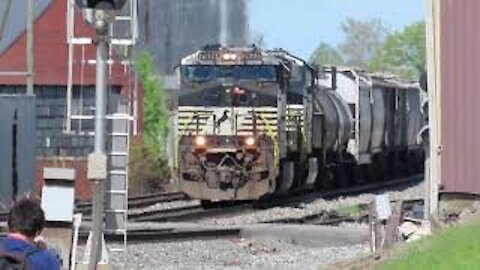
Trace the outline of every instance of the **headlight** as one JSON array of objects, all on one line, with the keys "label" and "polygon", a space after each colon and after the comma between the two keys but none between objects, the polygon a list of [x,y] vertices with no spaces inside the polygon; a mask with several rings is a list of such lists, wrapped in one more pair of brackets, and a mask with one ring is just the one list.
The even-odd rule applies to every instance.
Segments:
[{"label": "headlight", "polygon": [[206,138],[203,136],[197,136],[196,138],[195,136],[194,143],[197,148],[204,148],[206,145]]},{"label": "headlight", "polygon": [[225,61],[235,61],[239,58],[238,57],[235,53],[226,53],[222,55],[222,59]]},{"label": "headlight", "polygon": [[245,140],[245,145],[248,149],[249,148],[255,147],[256,143],[256,141],[254,137],[247,137]]}]

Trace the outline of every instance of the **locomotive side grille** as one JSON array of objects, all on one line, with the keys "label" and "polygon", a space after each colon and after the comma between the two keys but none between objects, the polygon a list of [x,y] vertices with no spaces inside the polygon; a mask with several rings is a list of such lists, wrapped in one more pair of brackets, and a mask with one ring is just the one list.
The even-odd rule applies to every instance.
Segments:
[{"label": "locomotive side grille", "polygon": [[[229,107],[202,107],[180,106],[178,110],[178,130],[179,134],[184,135],[195,133],[206,135],[249,135],[254,133],[254,124],[253,113],[257,114],[257,119],[255,124],[257,133],[262,134],[266,134],[271,137],[276,137],[278,124],[277,117],[277,107],[258,107],[254,108],[238,107],[233,108]],[[287,108],[287,114],[286,123],[287,131],[296,131],[298,128],[303,129],[303,105],[289,105]],[[215,133],[214,131],[215,121],[219,121],[226,110],[228,113],[228,119],[223,121],[220,125],[217,124]]]},{"label": "locomotive side grille", "polygon": [[[277,107],[256,107],[255,112],[257,116],[256,127],[257,133],[264,133],[272,137],[276,137],[277,131]],[[253,119],[253,109],[249,108],[239,122],[239,132],[252,134],[254,130]]]},{"label": "locomotive side grille", "polygon": [[[178,131],[180,135],[196,134],[209,135],[249,135],[253,134],[254,125],[252,108],[238,107],[233,108],[229,107],[188,107],[179,107],[178,114]],[[258,117],[256,123],[257,133],[264,133],[270,136],[276,136],[277,128],[277,115],[275,107],[256,107],[255,111]],[[217,124],[227,110],[228,118],[219,124]],[[215,120],[217,123],[215,126]]]},{"label": "locomotive side grille", "polygon": [[178,132],[185,135],[191,133],[197,132],[197,127],[199,133],[202,134],[209,128],[213,131],[213,127],[211,121],[211,119],[215,111],[214,109],[207,109],[203,107],[179,107],[177,119],[178,121]]}]

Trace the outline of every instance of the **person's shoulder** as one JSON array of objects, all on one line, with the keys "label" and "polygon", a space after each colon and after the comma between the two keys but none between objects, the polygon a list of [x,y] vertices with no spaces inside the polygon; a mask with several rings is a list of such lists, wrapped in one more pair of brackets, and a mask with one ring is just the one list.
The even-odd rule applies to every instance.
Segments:
[{"label": "person's shoulder", "polygon": [[0,240],[0,245],[5,246],[5,245],[9,245],[14,243],[18,245],[19,244],[23,244],[24,241],[19,240],[19,239],[8,237],[1,237]]},{"label": "person's shoulder", "polygon": [[27,250],[34,248],[35,247],[29,244],[24,241],[18,239],[7,237],[0,239],[0,249],[5,252],[22,253]]},{"label": "person's shoulder", "polygon": [[51,252],[47,250],[38,250],[29,256],[29,259],[33,267],[34,270],[36,265],[37,266],[42,266],[39,268],[44,269],[55,270],[60,269],[60,262],[58,258]]}]

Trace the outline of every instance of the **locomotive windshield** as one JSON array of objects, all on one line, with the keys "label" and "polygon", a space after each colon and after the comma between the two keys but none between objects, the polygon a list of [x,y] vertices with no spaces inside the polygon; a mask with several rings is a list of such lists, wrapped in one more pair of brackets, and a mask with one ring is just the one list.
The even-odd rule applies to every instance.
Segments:
[{"label": "locomotive windshield", "polygon": [[188,81],[195,82],[202,82],[214,80],[222,78],[232,78],[238,80],[248,80],[271,81],[277,81],[277,72],[275,66],[248,65],[236,66],[230,66],[224,65],[220,66],[208,65],[199,65],[197,66],[184,66],[182,69],[183,78]]}]

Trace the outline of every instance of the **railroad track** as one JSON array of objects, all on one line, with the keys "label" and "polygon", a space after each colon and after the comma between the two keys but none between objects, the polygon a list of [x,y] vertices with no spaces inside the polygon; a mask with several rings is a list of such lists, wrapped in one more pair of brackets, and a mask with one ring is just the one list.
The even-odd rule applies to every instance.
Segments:
[{"label": "railroad track", "polygon": [[[128,198],[128,205],[129,209],[134,209],[143,208],[160,203],[177,201],[184,200],[188,200],[188,197],[183,193],[179,192],[175,192],[167,193],[162,192],[160,193],[155,193],[151,194],[132,197]],[[92,206],[91,202],[82,202],[75,205],[76,210],[75,211],[86,215],[91,214]]]},{"label": "railroad track", "polygon": [[239,205],[236,205],[218,208],[213,208],[205,209],[200,206],[202,205],[195,205],[177,208],[165,209],[141,213],[129,214],[129,221],[136,222],[173,222],[186,221],[197,220],[203,218],[207,218],[223,216],[229,216],[247,212],[254,211],[252,204],[243,204]]},{"label": "railroad track", "polygon": [[[236,238],[241,236],[242,226],[234,226],[227,228],[204,228],[200,227],[196,228],[178,229],[174,228],[154,229],[137,229],[129,230],[127,234],[127,241],[130,243],[143,242],[156,242],[177,240],[200,240],[226,238]],[[284,218],[267,221],[260,223],[275,224],[302,224],[328,226],[336,226],[343,222],[368,222],[368,211],[355,217],[339,215],[333,211],[321,211],[321,212],[294,218]],[[105,239],[110,242],[123,242],[123,235],[106,234]],[[407,210],[417,203],[423,202],[422,198],[404,201],[403,210]],[[89,232],[83,231],[80,234],[80,240],[86,241]],[[360,208],[368,209],[368,204],[359,204]],[[391,202],[394,203],[393,199]]]},{"label": "railroad track", "polygon": [[[156,242],[177,240],[200,240],[226,238],[235,238],[241,236],[241,226],[235,226],[227,228],[196,228],[178,229],[174,228],[154,229],[139,229],[129,230],[127,234],[127,239],[129,243],[142,242]],[[260,223],[275,224],[302,224],[328,226],[336,226],[343,222],[368,222],[368,211],[355,217],[340,215],[334,211],[321,211],[321,212],[294,218],[284,218],[267,221]],[[403,210],[407,211],[415,204],[423,202],[422,198],[403,201]],[[106,240],[112,242],[123,242],[123,235],[118,235],[108,234],[104,236]],[[89,233],[84,231],[80,233],[81,240],[85,241]],[[368,210],[368,204],[360,204],[359,207]],[[390,202],[395,203],[395,199]]]},{"label": "railroad track", "polygon": [[412,176],[398,179],[386,182],[381,182],[373,183],[365,185],[348,187],[344,188],[338,188],[330,190],[315,192],[303,193],[299,193],[293,196],[287,197],[276,197],[259,202],[255,204],[256,208],[269,208],[277,206],[281,206],[294,205],[300,203],[309,202],[315,200],[319,198],[334,198],[340,196],[350,196],[360,194],[366,192],[377,192],[380,190],[384,189],[403,185],[414,184],[419,182],[424,178],[423,174],[420,174]]},{"label": "railroad track", "polygon": [[[370,204],[366,203],[362,203],[357,205],[360,210],[360,214],[356,214],[355,216],[345,215],[341,215],[334,210],[330,211],[323,210],[317,213],[307,215],[299,217],[291,217],[268,220],[261,223],[278,224],[298,224],[321,225],[337,225],[343,222],[352,222],[363,223],[368,222],[369,218],[369,210]],[[421,199],[413,199],[409,200],[402,201],[402,212],[405,213],[412,210],[413,206],[417,204],[423,204],[425,200]],[[392,205],[398,201],[395,200],[391,200]]]},{"label": "railroad track", "polygon": [[[240,236],[240,228],[214,228],[210,229],[206,229],[194,229],[180,230],[170,229],[148,230],[132,230],[127,232],[127,240],[129,243],[142,242],[156,242],[176,240],[203,240],[207,239],[230,238],[235,238]],[[105,236],[105,240],[111,242],[121,242],[124,240],[123,235],[107,234]],[[89,232],[83,231],[78,234],[81,241],[86,242]]]},{"label": "railroad track", "polygon": [[318,213],[312,214],[299,217],[292,217],[276,219],[265,221],[261,223],[276,224],[298,224],[321,225],[337,225],[343,222],[355,222],[358,220],[352,217],[339,215],[334,211],[321,211]]},{"label": "railroad track", "polygon": [[[253,204],[240,204],[223,207],[205,209],[199,204],[194,205],[190,205],[178,207],[146,211],[144,212],[138,212],[129,213],[128,216],[129,222],[172,222],[193,221],[205,218],[232,216],[241,213],[245,213],[250,211],[254,211]],[[86,221],[91,221],[91,216],[88,215],[83,218]]]},{"label": "railroad track", "polygon": [[[235,214],[252,212],[261,209],[270,208],[278,206],[285,206],[308,202],[320,198],[330,198],[347,195],[353,195],[369,191],[374,192],[379,190],[397,186],[415,183],[423,179],[423,175],[416,175],[387,182],[381,182],[358,186],[330,190],[326,191],[301,194],[302,193],[289,197],[277,197],[257,202],[249,203],[218,208],[204,209],[199,205],[195,205],[166,209],[154,210],[145,212],[129,213],[129,221],[134,222],[172,222],[198,220],[198,219],[215,217],[237,215]],[[158,193],[129,198],[129,207],[136,208],[140,208],[159,203],[183,200],[187,199],[183,193]],[[81,203],[77,205],[77,210],[87,215],[84,219],[88,220],[88,214],[91,213],[91,203]],[[323,222],[320,213],[318,218],[312,217],[306,218],[312,220],[318,220],[319,225]],[[6,220],[6,213],[0,213],[0,221]]]},{"label": "railroad track", "polygon": [[[346,195],[353,195],[369,191],[373,192],[391,187],[416,183],[422,180],[424,176],[423,174],[411,176],[410,177],[402,178],[387,182],[372,183],[372,184],[355,187],[344,188],[321,192],[313,194],[300,195],[298,198],[292,198],[288,201],[283,203],[284,205],[297,203],[302,200],[306,200],[323,197],[324,198],[331,198]],[[322,225],[337,225],[343,222],[360,222],[368,220],[368,215],[369,203],[362,203],[357,205],[363,214],[355,217],[349,216],[342,216],[334,211],[322,211],[316,213],[294,218],[284,218],[269,220],[262,223],[278,223],[299,224]],[[403,211],[411,210],[415,204],[423,203],[423,199],[417,198],[403,201]],[[393,200],[390,202],[394,203],[397,201]],[[272,205],[276,203],[273,201]]]},{"label": "railroad track", "polygon": [[[424,176],[422,175],[415,176],[399,179],[386,183],[375,183],[358,187],[343,188],[328,191],[305,194],[300,194],[291,198],[279,198],[273,199],[259,203],[248,203],[219,208],[204,209],[199,205],[192,205],[174,208],[156,210],[145,212],[129,213],[129,222],[166,222],[195,221],[200,219],[234,215],[256,211],[260,208],[282,206],[286,206],[323,197],[331,198],[344,195],[352,195],[368,191],[373,192],[392,187],[416,183]],[[127,231],[128,242],[138,242],[184,240],[212,239],[225,238],[233,238],[238,237],[241,229],[233,227],[234,228],[218,228],[175,230],[177,229],[142,230],[136,229]],[[368,203],[358,205],[358,207],[365,210],[359,215],[354,217],[346,215],[341,215],[332,211],[321,211],[317,213],[291,218],[282,218],[269,220],[261,223],[276,224],[297,224],[320,225],[328,225],[335,226],[343,222],[363,222],[368,219]],[[114,242],[123,241],[123,236],[115,235],[106,235],[106,240]],[[404,208],[409,209],[416,203],[422,202],[421,199],[404,201]],[[81,239],[85,239],[87,235],[85,232],[80,234]]]},{"label": "railroad track", "polygon": [[[206,218],[232,216],[238,214],[242,214],[279,206],[279,207],[293,205],[310,201],[320,198],[331,198],[346,195],[352,195],[368,191],[374,192],[383,189],[395,186],[410,184],[417,182],[423,178],[422,174],[396,180],[395,181],[374,183],[356,187],[343,188],[320,192],[301,194],[289,197],[277,197],[270,199],[261,201],[228,206],[224,207],[205,209],[198,205],[192,205],[183,207],[157,210],[145,212],[131,213],[129,216],[129,222],[166,222],[193,221]],[[323,222],[320,217],[312,217],[306,218],[312,220],[317,220],[320,225]]]}]

